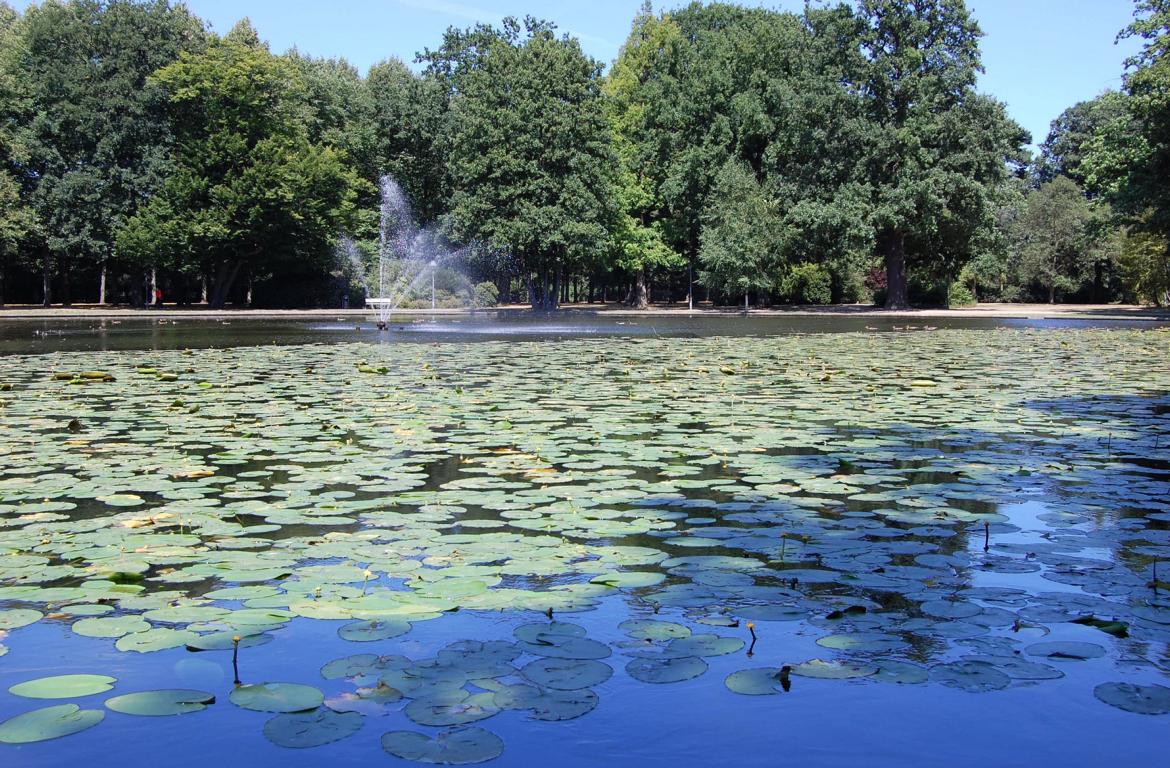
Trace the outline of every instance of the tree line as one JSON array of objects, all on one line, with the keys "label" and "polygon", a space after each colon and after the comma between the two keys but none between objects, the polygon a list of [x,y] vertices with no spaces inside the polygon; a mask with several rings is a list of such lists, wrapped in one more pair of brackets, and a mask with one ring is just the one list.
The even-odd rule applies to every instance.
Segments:
[{"label": "tree line", "polygon": [[578,41],[535,18],[449,30],[414,63],[389,58],[362,74],[344,60],[270,51],[246,19],[219,37],[182,5],[161,0],[47,0],[21,14],[0,5],[0,301],[149,303],[158,290],[177,303],[331,306],[362,300],[378,250],[379,177],[390,173],[401,185],[418,219],[466,254],[460,267],[491,297],[550,309],[565,301],[711,301],[722,304],[877,302],[893,308],[983,300],[1168,301],[1170,66],[1166,62],[1170,0],[1136,0],[1135,23],[1121,34],[1143,38],[1143,51],[1127,64],[1123,89],[1070,108],[1055,122],[1038,158],[1024,150],[1031,138],[995,99],[976,91],[981,31],[961,0],[863,0],[791,13],[712,2],[660,13],[644,4],[616,61],[607,67],[584,53]]}]

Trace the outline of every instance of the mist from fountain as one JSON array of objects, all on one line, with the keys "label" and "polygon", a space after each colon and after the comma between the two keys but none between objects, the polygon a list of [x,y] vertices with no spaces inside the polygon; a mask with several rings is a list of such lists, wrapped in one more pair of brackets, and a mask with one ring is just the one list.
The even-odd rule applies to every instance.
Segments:
[{"label": "mist from fountain", "polygon": [[[381,199],[378,249],[377,298],[373,301],[380,329],[384,327],[392,314],[430,278],[432,285],[432,307],[434,307],[434,281],[436,271],[442,267],[450,268],[466,254],[467,248],[451,249],[439,235],[431,229],[417,227],[409,201],[399,184],[388,174],[380,178]],[[463,282],[469,284],[465,277],[460,275]]]}]

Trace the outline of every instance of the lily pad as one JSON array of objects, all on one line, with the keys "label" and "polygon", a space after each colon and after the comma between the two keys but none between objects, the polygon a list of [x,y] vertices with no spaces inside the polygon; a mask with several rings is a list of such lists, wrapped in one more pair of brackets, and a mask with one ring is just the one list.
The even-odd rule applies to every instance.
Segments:
[{"label": "lily pad", "polygon": [[229,696],[229,701],[242,708],[257,711],[282,713],[301,712],[315,709],[323,703],[323,693],[318,689],[307,685],[288,683],[262,683],[237,686]]},{"label": "lily pad", "polygon": [[591,660],[578,660],[546,658],[533,661],[521,669],[521,673],[525,678],[542,687],[560,690],[574,690],[591,687],[603,683],[612,676],[613,671],[610,666],[602,662]]},{"label": "lily pad", "polygon": [[338,712],[322,707],[314,711],[279,714],[265,723],[263,733],[267,739],[278,746],[288,748],[311,748],[338,741],[348,737],[360,730],[364,721],[364,716],[356,712]]},{"label": "lily pad", "polygon": [[76,704],[64,704],[36,710],[16,716],[0,724],[0,743],[13,744],[24,744],[45,741],[71,735],[95,726],[104,719],[105,713],[100,710],[83,710]]},{"label": "lily pad", "polygon": [[1143,685],[1120,682],[1102,683],[1094,688],[1094,695],[1104,703],[1133,713],[1156,715],[1170,713],[1170,688],[1159,685]]},{"label": "lily pad", "polygon": [[112,689],[117,678],[100,675],[79,674],[54,676],[36,679],[15,685],[9,688],[9,693],[28,698],[49,699],[77,698],[106,692]]},{"label": "lily pad", "polygon": [[416,762],[445,765],[465,765],[487,762],[500,756],[505,746],[498,736],[478,727],[472,727],[441,732],[433,738],[425,734],[412,731],[393,731],[383,735],[381,741],[383,749],[391,755]]},{"label": "lily pad", "polygon": [[353,642],[370,642],[390,639],[408,633],[412,627],[409,622],[400,620],[372,620],[370,621],[362,621],[344,625],[338,630],[338,634],[342,639]]},{"label": "lily pad", "polygon": [[700,657],[670,657],[668,658],[635,658],[626,665],[626,672],[632,677],[645,683],[663,684],[679,682],[694,678],[704,673],[708,667],[707,663]]},{"label": "lily pad", "polygon": [[199,712],[215,702],[215,695],[203,691],[183,689],[159,690],[128,694],[107,699],[104,705],[110,710],[125,714],[143,716],[169,716]]},{"label": "lily pad", "polygon": [[781,668],[765,667],[741,670],[730,674],[725,680],[726,687],[733,692],[744,695],[766,695],[775,694],[783,690],[780,682]]}]

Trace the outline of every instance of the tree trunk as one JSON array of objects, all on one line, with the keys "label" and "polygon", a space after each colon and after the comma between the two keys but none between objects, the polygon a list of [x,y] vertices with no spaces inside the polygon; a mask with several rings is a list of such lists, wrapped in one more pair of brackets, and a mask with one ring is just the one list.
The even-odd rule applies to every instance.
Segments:
[{"label": "tree trunk", "polygon": [[71,307],[71,296],[70,261],[67,255],[62,266],[61,285],[61,298],[62,307]]},{"label": "tree trunk", "polygon": [[687,294],[688,310],[694,310],[694,283],[693,274],[694,256],[693,251],[688,256],[688,285]]},{"label": "tree trunk", "polygon": [[635,307],[639,309],[646,309],[649,305],[649,268],[643,267],[636,272],[636,281],[634,287],[633,295],[630,303]]},{"label": "tree trunk", "polygon": [[209,300],[208,285],[208,278],[206,273],[201,273],[201,285],[200,300],[202,304],[207,304]]},{"label": "tree trunk", "polygon": [[219,269],[212,289],[209,306],[216,309],[223,308],[242,264],[240,259],[224,262]]},{"label": "tree trunk", "polygon": [[106,304],[107,282],[107,265],[105,260],[103,260],[100,267],[99,288],[98,304],[103,306]]},{"label": "tree trunk", "polygon": [[49,256],[46,254],[43,258],[42,269],[43,307],[51,307],[52,297],[52,282],[51,265]]},{"label": "tree trunk", "polygon": [[1055,303],[1055,286],[1050,284],[1048,291],[1049,295],[1048,302],[1050,305]]},{"label": "tree trunk", "polygon": [[887,281],[887,292],[885,308],[889,310],[902,310],[909,309],[905,263],[905,237],[904,233],[896,231],[887,233],[884,238],[883,247]]},{"label": "tree trunk", "polygon": [[4,282],[7,258],[6,254],[0,251],[0,308],[5,307],[4,286]]}]

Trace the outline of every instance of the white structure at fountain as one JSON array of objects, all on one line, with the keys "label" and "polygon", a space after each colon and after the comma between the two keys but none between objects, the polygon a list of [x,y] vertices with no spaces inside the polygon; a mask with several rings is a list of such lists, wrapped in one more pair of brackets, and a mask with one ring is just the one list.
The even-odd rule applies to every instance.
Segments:
[{"label": "white structure at fountain", "polygon": [[415,224],[409,202],[399,184],[388,174],[380,179],[381,200],[378,257],[377,296],[366,300],[367,306],[375,310],[379,328],[384,328],[393,312],[430,279],[431,309],[435,309],[435,272],[446,262],[457,260],[463,253],[462,249],[450,251],[433,231],[420,228]]}]

